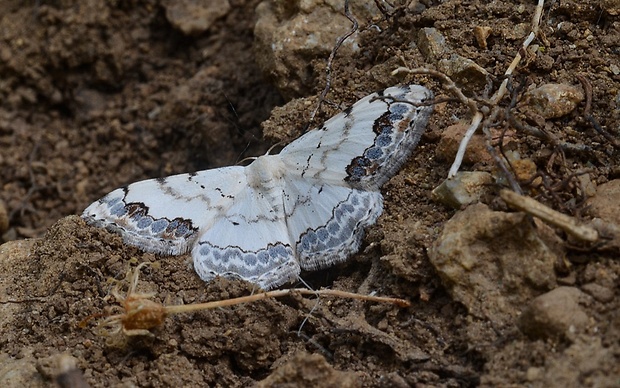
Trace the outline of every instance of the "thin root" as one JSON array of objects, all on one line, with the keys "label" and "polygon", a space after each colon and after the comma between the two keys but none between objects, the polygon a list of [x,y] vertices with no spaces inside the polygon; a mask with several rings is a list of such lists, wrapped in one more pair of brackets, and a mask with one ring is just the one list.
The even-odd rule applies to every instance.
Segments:
[{"label": "thin root", "polygon": [[307,289],[289,289],[269,291],[236,298],[197,304],[164,306],[149,299],[156,295],[152,293],[136,293],[140,269],[149,263],[141,263],[127,277],[130,283],[129,289],[126,297],[120,294],[121,284],[115,286],[111,293],[122,305],[114,308],[117,313],[108,317],[98,325],[98,334],[109,338],[108,345],[122,346],[128,336],[153,336],[151,330],[162,325],[168,315],[173,314],[184,313],[235,305],[294,294],[324,296],[331,296],[369,301],[395,304],[400,307],[409,307],[410,303],[404,299],[362,295],[344,291],[324,289],[315,291]]}]

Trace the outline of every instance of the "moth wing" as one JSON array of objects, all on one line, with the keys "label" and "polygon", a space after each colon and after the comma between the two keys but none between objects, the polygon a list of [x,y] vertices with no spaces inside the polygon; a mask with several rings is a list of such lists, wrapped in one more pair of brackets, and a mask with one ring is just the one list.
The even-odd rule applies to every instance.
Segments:
[{"label": "moth wing", "polygon": [[376,190],[395,174],[411,153],[424,131],[432,110],[432,105],[419,105],[433,98],[431,91],[419,85],[406,85],[387,88],[381,92],[372,94],[360,100],[348,109],[325,122],[323,126],[308,132],[284,148],[280,154],[285,162],[290,168],[291,174],[296,174],[304,178],[339,185],[347,185],[355,188]]}]

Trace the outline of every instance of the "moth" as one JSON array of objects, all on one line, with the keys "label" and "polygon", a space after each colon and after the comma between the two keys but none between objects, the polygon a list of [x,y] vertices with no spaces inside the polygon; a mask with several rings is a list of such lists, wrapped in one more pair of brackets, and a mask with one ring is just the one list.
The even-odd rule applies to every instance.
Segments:
[{"label": "moth", "polygon": [[169,255],[181,255],[191,250],[195,271],[206,282],[218,276],[244,279],[266,290],[297,280],[301,270],[317,270],[342,262],[359,249],[366,227],[375,223],[383,209],[383,198],[380,189],[400,168],[412,152],[424,131],[432,111],[432,92],[419,84],[392,87],[367,96],[315,129],[309,131],[282,149],[279,154],[259,156],[249,166],[232,166],[142,181],[115,190],[86,208],[82,216],[88,223],[120,234],[125,242],[148,252]]}]

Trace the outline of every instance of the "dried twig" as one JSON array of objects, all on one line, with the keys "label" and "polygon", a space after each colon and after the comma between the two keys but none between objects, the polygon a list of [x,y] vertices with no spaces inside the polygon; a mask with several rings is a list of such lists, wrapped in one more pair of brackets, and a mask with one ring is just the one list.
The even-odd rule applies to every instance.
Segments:
[{"label": "dried twig", "polygon": [[585,76],[581,75],[576,75],[577,79],[579,80],[583,87],[586,95],[586,105],[584,110],[584,114],[585,118],[589,121],[593,128],[615,147],[615,148],[620,149],[620,142],[612,135],[602,128],[598,122],[591,113],[592,91],[592,87],[589,81]]},{"label": "dried twig", "polygon": [[[360,300],[395,304],[400,307],[407,307],[411,304],[404,299],[363,295],[344,291],[324,289],[315,291],[307,289],[288,289],[271,291],[235,298],[196,304],[164,306],[149,299],[155,295],[151,293],[146,294],[136,293],[140,269],[149,263],[140,263],[135,270],[128,274],[130,285],[126,296],[120,295],[120,282],[110,293],[122,304],[122,308],[118,305],[115,310],[119,313],[107,317],[98,327],[101,334],[110,338],[109,345],[119,345],[123,341],[118,339],[118,335],[123,334],[127,336],[147,335],[152,337],[150,330],[162,325],[167,316],[174,314],[192,312],[254,302],[262,300],[296,294],[304,295],[327,296],[356,299]],[[85,326],[86,322],[96,316],[91,316],[82,321],[81,326]]]},{"label": "dried twig", "polygon": [[509,206],[525,212],[563,230],[567,233],[583,241],[590,242],[596,242],[599,238],[598,232],[593,228],[587,225],[582,225],[574,218],[554,210],[529,197],[523,196],[505,189],[500,191],[500,196]]},{"label": "dried twig", "polygon": [[[479,111],[474,99],[466,98],[448,77],[436,71],[425,69],[417,69],[411,70],[401,67],[392,72],[392,74],[406,71],[413,74],[429,74],[441,78],[445,87],[459,98],[463,103],[467,105],[472,114],[471,122],[460,144],[456,155],[448,174],[448,179],[453,178],[460,168],[468,144],[476,131],[480,126],[483,120],[485,114],[489,112],[489,108],[485,108]],[[521,48],[504,74],[505,78],[496,93],[488,100],[488,106],[496,108],[498,104],[505,95],[510,77],[520,62],[527,49],[538,33],[542,12],[544,5],[544,0],[539,0],[532,19],[532,25],[530,33],[523,43]]]},{"label": "dried twig", "polygon": [[304,131],[308,130],[325,99],[325,98],[331,87],[332,67],[333,61],[338,50],[344,42],[347,39],[357,31],[359,27],[358,22],[350,12],[349,7],[349,0],[345,0],[344,5],[344,14],[351,22],[353,24],[351,29],[344,35],[338,39],[328,58],[326,69],[326,85],[319,98],[317,105],[311,114],[305,129]]}]

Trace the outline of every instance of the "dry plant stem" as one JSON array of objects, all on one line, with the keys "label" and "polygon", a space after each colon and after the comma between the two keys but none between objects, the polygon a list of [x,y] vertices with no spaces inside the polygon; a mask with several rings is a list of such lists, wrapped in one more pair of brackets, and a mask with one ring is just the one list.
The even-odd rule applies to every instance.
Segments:
[{"label": "dry plant stem", "polygon": [[[436,71],[425,69],[415,69],[411,70],[401,67],[392,72],[393,75],[402,72],[407,72],[413,74],[429,74],[441,78],[444,83],[444,87],[455,94],[461,101],[468,106],[472,114],[472,120],[460,144],[456,155],[448,174],[448,179],[453,178],[460,168],[468,144],[471,139],[483,120],[483,114],[478,108],[474,100],[465,97],[458,87],[445,75]],[[527,49],[538,33],[540,21],[544,5],[544,0],[539,0],[532,19],[532,26],[531,31],[505,73],[506,77],[495,94],[490,99],[490,105],[495,106],[499,103],[506,93],[508,81],[510,77],[520,62],[522,58],[521,52],[525,53]]]},{"label": "dry plant stem", "polygon": [[482,130],[485,136],[485,141],[487,150],[508,181],[513,191],[519,194],[524,194],[516,178],[512,173],[510,164],[504,155],[502,145],[503,139],[500,139],[499,149],[500,147],[501,156],[492,145],[492,136],[490,129],[491,123],[495,121],[500,112],[500,108],[496,106],[486,120],[482,128]]},{"label": "dry plant stem", "polygon": [[448,179],[453,178],[458,172],[462,163],[468,144],[478,128],[483,118],[482,112],[477,112],[472,119],[471,123],[462,139],[456,154],[455,159],[452,164],[448,174]]},{"label": "dry plant stem", "polygon": [[[506,77],[495,94],[490,99],[492,105],[497,105],[505,95],[507,89],[507,85],[510,77],[520,62],[522,58],[521,52],[525,53],[527,49],[538,33],[540,21],[544,5],[544,0],[539,0],[532,19],[532,27],[530,33],[524,42],[520,50],[516,55],[511,64],[505,73]],[[478,128],[482,120],[482,112],[477,112],[473,117],[470,125],[461,141],[457,154],[448,174],[448,179],[453,178],[460,168],[467,146],[473,135]]]},{"label": "dry plant stem", "polygon": [[483,114],[478,108],[476,101],[470,98],[467,98],[451,79],[446,75],[440,72],[434,70],[423,68],[410,69],[403,67],[399,67],[390,73],[393,75],[403,72],[411,74],[425,74],[433,76],[440,79],[444,88],[455,96],[462,103],[468,107],[472,115],[472,120],[462,140],[448,175],[449,179],[455,176],[463,160],[467,145],[478,128],[483,118]]},{"label": "dry plant stem", "polygon": [[400,73],[419,74],[429,75],[440,79],[444,88],[451,93],[462,103],[468,106],[472,115],[479,111],[476,101],[466,97],[456,85],[452,79],[442,72],[426,68],[419,68],[411,69],[404,67],[399,67],[391,72],[391,75],[396,75]]},{"label": "dry plant stem", "polygon": [[599,238],[598,232],[592,227],[585,225],[580,225],[575,218],[563,214],[552,209],[529,197],[523,196],[505,189],[500,191],[500,196],[509,206],[525,212],[542,220],[547,223],[557,227],[576,238],[588,242],[596,242]]},{"label": "dry plant stem", "polygon": [[262,300],[269,298],[285,296],[294,294],[324,296],[330,296],[396,304],[401,307],[409,307],[410,303],[402,299],[371,296],[336,290],[324,290],[314,291],[307,289],[291,289],[270,291],[243,297],[198,304],[165,306],[149,299],[155,294],[144,294],[136,293],[140,269],[149,263],[144,262],[138,265],[136,269],[128,273],[126,279],[129,283],[128,295],[124,298],[120,293],[120,282],[110,293],[121,303],[122,307],[115,307],[119,314],[109,316],[98,326],[102,335],[109,337],[110,344],[119,344],[123,342],[116,336],[123,333],[128,336],[143,335],[153,335],[149,330],[162,325],[167,315],[217,308]]},{"label": "dry plant stem", "polygon": [[522,46],[520,50],[515,57],[507,70],[506,69],[505,75],[507,78],[503,81],[498,90],[491,99],[492,104],[497,104],[502,99],[506,92],[507,88],[508,76],[512,75],[522,58],[521,52],[525,53],[527,49],[538,33],[539,29],[540,21],[544,5],[544,0],[539,0],[532,19],[532,26],[531,31]]},{"label": "dry plant stem", "polygon": [[315,291],[307,289],[285,289],[283,290],[276,290],[247,296],[224,300],[195,304],[185,305],[165,306],[164,308],[167,314],[172,314],[197,311],[253,302],[270,298],[280,297],[296,293],[303,295],[334,296],[337,297],[396,304],[400,307],[409,307],[410,303],[405,300],[397,298],[379,297],[371,296],[336,290],[327,290],[329,289]]},{"label": "dry plant stem", "polygon": [[349,0],[345,0],[344,5],[344,10],[345,16],[352,22],[352,29],[339,38],[328,59],[326,67],[326,85],[319,98],[317,105],[311,114],[306,127],[306,131],[310,127],[328,92],[331,87],[332,67],[333,61],[338,50],[343,43],[347,39],[358,30],[359,26],[357,21],[350,12],[349,7]]}]

